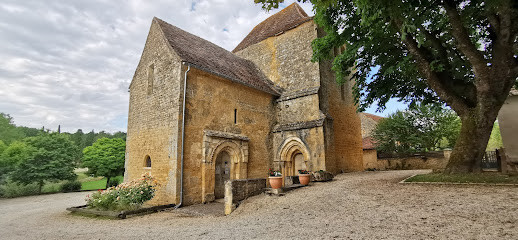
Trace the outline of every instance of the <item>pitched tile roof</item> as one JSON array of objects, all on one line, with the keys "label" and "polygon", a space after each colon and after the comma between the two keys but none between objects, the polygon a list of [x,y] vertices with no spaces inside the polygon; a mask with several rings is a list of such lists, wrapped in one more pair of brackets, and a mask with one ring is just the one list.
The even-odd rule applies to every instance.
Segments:
[{"label": "pitched tile roof", "polygon": [[366,137],[362,139],[362,141],[363,149],[367,150],[371,149],[375,149],[376,148],[376,144],[375,140],[371,137]]},{"label": "pitched tile roof", "polygon": [[293,3],[279,12],[271,16],[256,26],[238,45],[232,52],[236,52],[270,37],[278,35],[286,31],[294,28],[305,22],[307,22],[313,18],[308,16],[305,12],[297,3]]},{"label": "pitched tile roof", "polygon": [[181,59],[199,69],[242,84],[271,94],[277,96],[281,95],[279,91],[270,80],[267,79],[261,72],[251,61],[241,58],[226,50],[206,40],[185,31],[155,17],[154,20],[158,23],[171,47]]},{"label": "pitched tile roof", "polygon": [[378,116],[373,114],[367,113],[360,113],[362,114],[366,117],[370,118],[376,122],[380,122],[378,121],[382,119],[385,117]]}]

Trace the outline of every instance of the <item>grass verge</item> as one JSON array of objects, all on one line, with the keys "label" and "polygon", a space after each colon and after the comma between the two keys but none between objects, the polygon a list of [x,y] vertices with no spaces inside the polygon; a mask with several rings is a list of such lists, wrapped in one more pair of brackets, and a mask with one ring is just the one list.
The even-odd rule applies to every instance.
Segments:
[{"label": "grass verge", "polygon": [[436,173],[432,173],[428,174],[417,175],[405,180],[405,182],[437,182],[460,183],[480,183],[503,184],[518,184],[518,176],[511,176],[495,173],[480,173],[458,174],[449,174]]}]

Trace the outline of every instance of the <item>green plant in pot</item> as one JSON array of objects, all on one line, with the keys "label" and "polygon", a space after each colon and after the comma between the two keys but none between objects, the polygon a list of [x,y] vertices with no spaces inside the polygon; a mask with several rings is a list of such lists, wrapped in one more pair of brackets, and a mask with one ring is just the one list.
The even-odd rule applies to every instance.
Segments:
[{"label": "green plant in pot", "polygon": [[280,171],[276,171],[276,170],[269,169],[269,182],[272,188],[273,189],[277,189],[282,187],[282,175]]},{"label": "green plant in pot", "polygon": [[304,185],[308,185],[310,181],[310,172],[306,170],[298,170],[299,174],[299,178],[300,184]]}]

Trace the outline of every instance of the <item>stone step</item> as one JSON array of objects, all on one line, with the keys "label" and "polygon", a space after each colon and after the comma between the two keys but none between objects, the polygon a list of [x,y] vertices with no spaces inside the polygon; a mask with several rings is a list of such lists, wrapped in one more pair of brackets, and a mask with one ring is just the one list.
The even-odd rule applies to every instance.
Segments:
[{"label": "stone step", "polygon": [[286,192],[299,188],[304,187],[307,185],[298,184],[295,184],[291,185],[279,188],[280,189],[265,188],[265,193],[271,195],[276,195],[283,196]]}]

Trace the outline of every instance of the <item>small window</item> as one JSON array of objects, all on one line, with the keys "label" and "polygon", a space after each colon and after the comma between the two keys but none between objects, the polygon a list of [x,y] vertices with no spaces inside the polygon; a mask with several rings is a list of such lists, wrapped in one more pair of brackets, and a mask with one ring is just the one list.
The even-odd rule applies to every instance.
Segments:
[{"label": "small window", "polygon": [[148,77],[147,94],[149,95],[153,93],[153,86],[154,82],[155,74],[154,64],[151,64],[148,68]]},{"label": "small window", "polygon": [[234,124],[237,124],[237,109],[234,109]]},{"label": "small window", "polygon": [[146,155],[145,162],[145,167],[150,168],[151,168],[151,159],[149,155],[147,157]]}]

